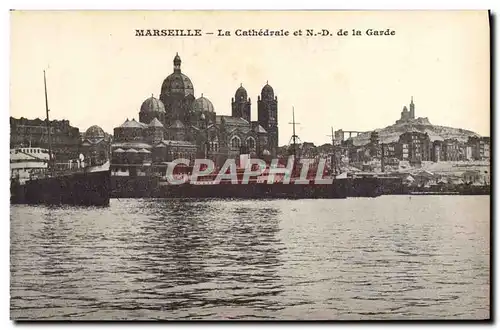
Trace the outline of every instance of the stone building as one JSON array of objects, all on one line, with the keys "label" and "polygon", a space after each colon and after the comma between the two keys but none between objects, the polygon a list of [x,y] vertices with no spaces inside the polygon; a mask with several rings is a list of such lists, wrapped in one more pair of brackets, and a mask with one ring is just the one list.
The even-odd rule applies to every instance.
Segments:
[{"label": "stone building", "polygon": [[475,160],[489,160],[490,158],[490,141],[491,141],[490,137],[483,137],[473,136],[468,138],[467,144],[471,149],[471,158]]},{"label": "stone building", "polygon": [[465,160],[465,156],[463,148],[463,143],[462,143],[456,139],[445,139],[442,143],[442,149],[444,161],[460,161]]},{"label": "stone building", "polygon": [[428,134],[414,131],[401,134],[399,138],[399,142],[401,150],[401,160],[405,160],[416,163],[430,160],[431,146],[430,138]]},{"label": "stone building", "polygon": [[367,147],[369,150],[370,158],[373,159],[380,159],[382,154],[382,152],[380,142],[379,134],[377,131],[373,131],[370,136],[370,141]]},{"label": "stone building", "polygon": [[[258,117],[254,122],[251,117],[251,101],[245,88],[240,84],[231,100],[231,115],[217,115],[214,105],[206,96],[195,97],[194,85],[188,76],[181,71],[182,60],[177,53],[173,61],[173,73],[166,77],[161,86],[159,99],[151,96],[142,103],[139,113],[139,121],[127,119],[121,126],[114,129],[114,135],[112,168],[122,168],[121,172],[128,172],[126,164],[139,169],[133,172],[139,176],[148,171],[147,166],[163,165],[177,158],[194,159],[198,157],[211,159],[220,167],[227,158],[238,159],[240,154],[248,154],[252,157],[263,157],[270,154],[275,156],[278,148],[277,98],[272,87],[267,83],[262,89],[257,101]],[[144,150],[137,154],[132,150]]]},{"label": "stone building", "polygon": [[445,155],[443,151],[443,141],[441,140],[436,140],[432,142],[431,156],[431,160],[434,162],[438,162],[446,160],[445,159]]},{"label": "stone building", "polygon": [[401,149],[399,147],[399,143],[397,142],[391,142],[389,143],[384,143],[383,147],[383,151],[384,161],[386,165],[397,165],[398,161],[401,156],[400,153],[401,153]]},{"label": "stone building", "polygon": [[101,165],[107,162],[110,158],[110,154],[111,136],[104,132],[102,128],[96,125],[92,125],[94,126],[89,127],[83,135],[83,139],[80,148],[80,153],[84,155],[85,163],[92,166],[97,165]]}]

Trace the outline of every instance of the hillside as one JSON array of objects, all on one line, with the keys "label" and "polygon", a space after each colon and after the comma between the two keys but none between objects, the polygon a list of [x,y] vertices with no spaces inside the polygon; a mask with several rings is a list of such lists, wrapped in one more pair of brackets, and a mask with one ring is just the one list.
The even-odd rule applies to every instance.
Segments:
[{"label": "hillside", "polygon": [[[412,131],[416,131],[429,134],[431,141],[453,138],[463,142],[467,141],[469,136],[480,136],[476,133],[468,130],[443,126],[432,125],[427,118],[417,118],[407,122],[395,124],[381,129],[375,129],[375,131],[379,133],[380,142],[385,143],[396,142],[401,134]],[[360,146],[369,143],[371,132],[365,132],[353,138],[354,145]]]}]

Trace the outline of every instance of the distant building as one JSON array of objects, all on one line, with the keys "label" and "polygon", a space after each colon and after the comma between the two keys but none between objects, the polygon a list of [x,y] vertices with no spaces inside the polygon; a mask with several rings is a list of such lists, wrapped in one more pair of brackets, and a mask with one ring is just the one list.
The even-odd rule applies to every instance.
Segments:
[{"label": "distant building", "polygon": [[381,157],[381,148],[380,144],[379,133],[375,131],[373,131],[370,136],[370,141],[368,146],[367,147],[369,150],[369,154],[371,159],[380,159]]},{"label": "distant building", "polygon": [[389,142],[391,143],[386,143],[383,145],[383,149],[384,163],[387,165],[396,165],[399,163],[399,159],[401,158],[400,154],[401,150],[400,150],[398,142]]},{"label": "distant building", "polygon": [[317,157],[318,155],[317,149],[315,145],[313,143],[309,142],[305,142],[301,144],[300,149],[300,156],[303,158],[307,158],[312,159]]},{"label": "distant building", "polygon": [[491,141],[490,137],[483,137],[473,136],[468,138],[467,144],[471,149],[471,158],[475,160],[489,160],[490,158],[490,141]]},{"label": "distant building", "polygon": [[399,138],[399,143],[401,146],[401,160],[407,160],[411,163],[426,161],[430,160],[430,156],[431,146],[430,139],[427,133],[423,133],[414,131],[403,133]]},{"label": "distant building", "polygon": [[472,151],[472,147],[470,145],[466,144],[465,151],[465,156],[466,160],[473,160]]},{"label": "distant building", "polygon": [[413,102],[413,97],[411,97],[411,101],[409,107],[410,107],[410,111],[406,106],[403,107],[403,111],[401,112],[401,116],[399,120],[396,121],[396,124],[398,124],[410,121],[410,120],[415,119],[415,105]]},{"label": "distant building", "polygon": [[443,157],[445,161],[460,161],[465,159],[465,155],[462,154],[463,151],[461,143],[456,139],[445,139],[442,143],[442,149],[444,157]]},{"label": "distant building", "polygon": [[464,183],[469,184],[475,183],[479,181],[481,177],[480,172],[477,170],[467,170],[462,174],[462,178],[464,182]]},{"label": "distant building", "polygon": [[433,162],[437,162],[444,161],[445,159],[445,157],[443,153],[443,141],[439,140],[435,140],[432,144],[431,159]]},{"label": "distant building", "polygon": [[92,125],[94,126],[89,127],[83,135],[83,140],[80,147],[80,153],[84,155],[84,160],[87,164],[94,165],[101,165],[107,162],[110,158],[110,154],[111,136],[105,133],[103,129],[96,125]]}]

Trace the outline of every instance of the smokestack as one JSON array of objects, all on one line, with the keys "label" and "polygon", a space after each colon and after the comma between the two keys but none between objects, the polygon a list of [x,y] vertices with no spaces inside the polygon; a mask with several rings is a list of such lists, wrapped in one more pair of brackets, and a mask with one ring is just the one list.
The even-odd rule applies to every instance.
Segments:
[{"label": "smokestack", "polygon": [[381,146],[381,171],[384,172],[385,170],[385,164],[384,149],[385,149],[384,147],[384,143],[382,143]]}]

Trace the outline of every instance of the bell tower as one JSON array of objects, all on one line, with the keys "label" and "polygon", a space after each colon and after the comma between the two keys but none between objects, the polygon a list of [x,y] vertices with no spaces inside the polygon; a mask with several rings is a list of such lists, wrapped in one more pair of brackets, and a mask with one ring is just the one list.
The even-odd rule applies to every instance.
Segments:
[{"label": "bell tower", "polygon": [[410,119],[415,119],[415,104],[413,102],[413,95],[411,98],[411,102],[409,106],[410,106]]},{"label": "bell tower", "polygon": [[278,100],[274,93],[273,88],[267,83],[262,89],[261,94],[258,98],[258,123],[267,131],[268,135],[268,149],[273,157],[276,156],[277,151],[278,147],[278,118],[277,114],[278,106]]},{"label": "bell tower", "polygon": [[236,91],[235,96],[232,100],[232,117],[242,118],[249,122],[251,121],[251,102],[250,98],[247,98],[247,91],[243,88],[242,83]]}]

